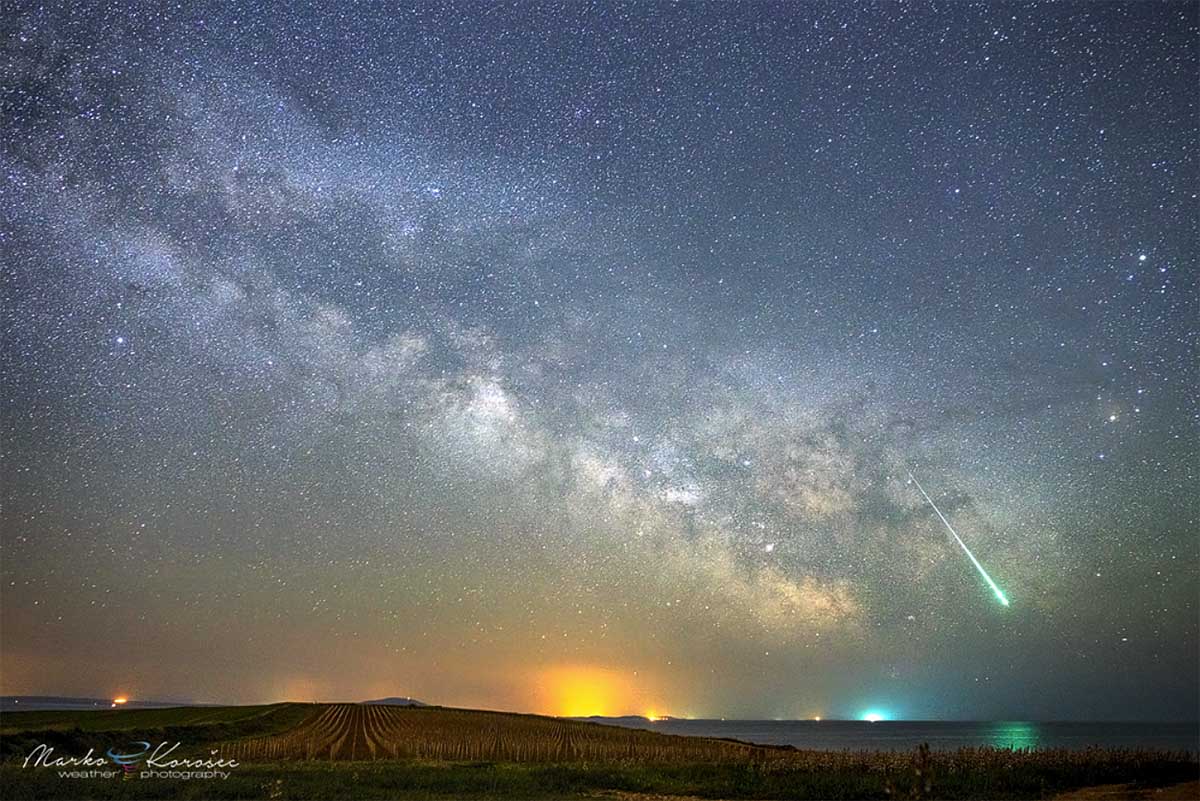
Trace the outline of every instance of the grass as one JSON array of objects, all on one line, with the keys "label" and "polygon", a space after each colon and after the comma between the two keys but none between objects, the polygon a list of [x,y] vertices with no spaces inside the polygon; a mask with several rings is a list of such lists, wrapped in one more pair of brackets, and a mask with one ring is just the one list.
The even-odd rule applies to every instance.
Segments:
[{"label": "grass", "polygon": [[[295,762],[249,765],[233,770],[226,780],[69,780],[57,778],[52,771],[32,771],[13,766],[0,767],[0,796],[6,799],[78,798],[83,799],[401,799],[572,799],[611,795],[619,792],[734,799],[882,799],[913,796],[895,790],[898,778],[903,786],[905,775],[848,766],[827,771],[800,767],[710,764],[625,765],[431,762],[415,760],[367,762]],[[1042,764],[1013,769],[978,769],[935,775],[932,792],[914,797],[957,799],[1044,799],[1063,791],[1098,783],[1132,782],[1137,786],[1159,786],[1196,778],[1195,764],[1147,762],[1131,773],[1125,765],[1097,763],[1083,773]]]},{"label": "grass", "polygon": [[[898,798],[998,799],[1044,798],[1085,786],[1119,783],[1150,787],[1195,780],[1199,771],[1194,754],[1102,749],[1017,751],[987,748],[942,752],[919,749],[915,754],[809,751],[663,734],[538,716],[443,709],[282,704],[272,707],[5,714],[0,733],[0,798],[346,799],[563,799],[615,797],[620,793],[735,799],[875,799]],[[182,742],[191,755],[237,756],[244,762],[225,779],[67,779],[50,768],[21,768],[20,762],[39,741],[53,745],[63,755],[80,755],[92,746],[98,753],[133,740]]]}]

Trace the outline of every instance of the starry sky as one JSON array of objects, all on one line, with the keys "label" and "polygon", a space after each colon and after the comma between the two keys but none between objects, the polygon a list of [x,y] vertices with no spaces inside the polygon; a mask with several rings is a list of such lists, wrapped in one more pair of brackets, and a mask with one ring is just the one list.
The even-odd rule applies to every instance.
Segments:
[{"label": "starry sky", "polygon": [[[1199,7],[1194,3],[812,3],[218,4],[18,4],[0,23],[0,334],[0,631],[2,692],[257,702],[408,695],[441,704],[557,713],[853,718],[869,707],[907,718],[1194,719],[1200,699],[1197,291]],[[910,468],[1013,604],[1001,607],[907,476]]]}]

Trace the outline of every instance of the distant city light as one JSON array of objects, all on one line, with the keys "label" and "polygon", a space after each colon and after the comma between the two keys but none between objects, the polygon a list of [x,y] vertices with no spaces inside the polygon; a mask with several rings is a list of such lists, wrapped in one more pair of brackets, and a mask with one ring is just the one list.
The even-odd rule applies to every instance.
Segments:
[{"label": "distant city light", "polygon": [[120,696],[112,699],[112,706],[114,707],[126,704],[129,700],[124,696]]}]

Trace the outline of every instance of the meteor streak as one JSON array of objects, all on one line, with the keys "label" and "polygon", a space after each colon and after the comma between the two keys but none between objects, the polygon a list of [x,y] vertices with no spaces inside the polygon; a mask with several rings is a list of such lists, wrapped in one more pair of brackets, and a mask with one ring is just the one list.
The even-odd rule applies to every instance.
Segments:
[{"label": "meteor streak", "polygon": [[937,506],[933,499],[928,495],[910,470],[908,470],[908,475],[925,499],[930,505],[968,557],[977,570],[1003,606],[1009,607],[1009,600],[972,553]]}]

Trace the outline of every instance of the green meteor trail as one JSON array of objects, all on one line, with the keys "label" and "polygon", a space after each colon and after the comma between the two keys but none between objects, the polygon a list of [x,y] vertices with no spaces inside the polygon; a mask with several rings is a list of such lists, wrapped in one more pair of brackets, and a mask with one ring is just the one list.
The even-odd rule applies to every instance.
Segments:
[{"label": "green meteor trail", "polygon": [[977,570],[991,589],[1000,603],[1006,607],[1010,605],[1009,601],[1003,592],[988,574],[960,537],[929,495],[925,491],[910,469],[907,474],[961,547]]}]

